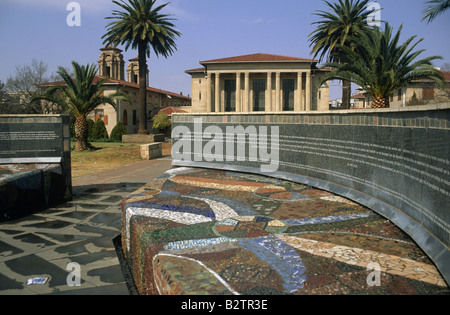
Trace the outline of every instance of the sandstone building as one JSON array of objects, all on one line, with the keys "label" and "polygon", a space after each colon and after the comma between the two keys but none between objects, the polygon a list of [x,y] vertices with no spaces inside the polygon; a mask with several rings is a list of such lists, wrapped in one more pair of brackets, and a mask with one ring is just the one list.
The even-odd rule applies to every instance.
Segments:
[{"label": "sandstone building", "polygon": [[[138,58],[130,59],[126,72],[124,58],[120,49],[112,47],[107,47],[100,49],[101,53],[98,62],[98,74],[93,81],[97,82],[106,77],[108,80],[105,85],[105,96],[113,94],[118,91],[125,93],[131,98],[132,102],[117,100],[115,108],[110,105],[101,105],[87,117],[96,121],[99,119],[103,120],[109,134],[119,121],[123,122],[127,129],[128,134],[134,134],[138,132],[139,124],[139,80],[138,75],[139,71]],[[168,107],[173,107],[186,109],[190,112],[191,101],[190,97],[179,94],[150,87],[147,87],[147,119],[148,127],[151,131],[152,119],[161,109]],[[45,88],[52,85],[62,84],[65,82],[52,82],[39,86]],[[149,73],[147,69],[148,77],[149,79]],[[124,79],[127,75],[127,80]]]},{"label": "sandstone building", "polygon": [[217,112],[250,112],[321,111],[329,109],[329,87],[325,84],[318,87],[318,83],[328,70],[317,68],[317,60],[268,54],[259,53],[254,54],[204,61],[200,62],[202,67],[185,71],[192,77],[192,113]]}]

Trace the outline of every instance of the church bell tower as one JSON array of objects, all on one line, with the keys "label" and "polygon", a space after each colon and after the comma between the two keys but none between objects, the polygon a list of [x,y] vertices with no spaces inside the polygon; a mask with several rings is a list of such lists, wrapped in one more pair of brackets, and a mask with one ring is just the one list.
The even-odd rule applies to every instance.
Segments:
[{"label": "church bell tower", "polygon": [[102,53],[100,55],[98,63],[98,75],[102,76],[117,80],[125,81],[125,74],[124,70],[125,66],[124,58],[122,54],[122,50],[118,49],[119,48],[109,46],[104,48],[100,49]]}]

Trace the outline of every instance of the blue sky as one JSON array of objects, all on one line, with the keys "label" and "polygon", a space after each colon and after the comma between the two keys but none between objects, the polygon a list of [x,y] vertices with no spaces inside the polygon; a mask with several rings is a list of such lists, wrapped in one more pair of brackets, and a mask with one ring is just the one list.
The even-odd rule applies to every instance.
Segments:
[{"label": "blue sky", "polygon": [[[186,95],[191,93],[190,77],[183,71],[189,69],[199,67],[198,61],[256,53],[268,53],[308,58],[311,54],[307,36],[314,30],[313,22],[319,19],[312,14],[317,10],[327,9],[322,1],[286,0],[172,0],[164,12],[171,14],[177,19],[174,23],[182,35],[177,41],[178,51],[168,59],[152,57],[148,60],[150,71],[150,86],[167,90]],[[66,9],[71,0],[0,0],[0,81],[5,82],[8,77],[14,74],[15,66],[29,64],[33,58],[43,61],[49,65],[49,72],[55,72],[59,66],[69,67],[72,60],[85,64],[97,62],[102,44],[101,38],[108,22],[105,17],[118,7],[109,0],[77,0],[81,7],[81,27],[69,27],[65,21],[70,12]],[[449,12],[439,16],[431,25],[421,21],[421,16],[426,0],[379,0],[382,9],[382,19],[389,22],[396,29],[403,23],[403,39],[415,35],[425,40],[416,48],[428,50],[420,56],[440,55],[445,59],[436,61],[436,66],[440,66],[445,62],[450,63],[450,44],[448,32],[450,28]],[[137,56],[137,51],[123,51],[126,61]],[[340,97],[339,88],[333,88],[331,98]],[[158,3],[168,2],[162,0]]]}]

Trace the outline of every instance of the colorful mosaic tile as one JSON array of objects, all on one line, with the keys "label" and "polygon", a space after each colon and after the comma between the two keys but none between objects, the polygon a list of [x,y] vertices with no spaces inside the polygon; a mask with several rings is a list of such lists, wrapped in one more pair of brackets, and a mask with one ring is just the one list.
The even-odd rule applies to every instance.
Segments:
[{"label": "colorful mosaic tile", "polygon": [[[122,204],[122,239],[124,252],[138,290],[142,294],[346,294],[407,294],[412,292],[422,294],[435,294],[450,293],[446,284],[433,264],[409,237],[385,219],[364,207],[344,198],[307,186],[261,176],[240,173],[190,168],[179,168],[171,170],[126,198]],[[367,279],[370,273],[366,268],[373,263],[380,264],[381,286],[369,286]]]}]

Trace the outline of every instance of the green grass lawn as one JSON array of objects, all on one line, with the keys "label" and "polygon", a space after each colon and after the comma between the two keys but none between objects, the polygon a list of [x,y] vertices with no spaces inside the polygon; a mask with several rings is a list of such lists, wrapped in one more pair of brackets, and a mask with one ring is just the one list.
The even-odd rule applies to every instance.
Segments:
[{"label": "green grass lawn", "polygon": [[[71,161],[72,167],[72,177],[74,178],[93,174],[142,161],[140,153],[140,144],[133,144],[113,142],[93,142],[89,143],[94,147],[94,150],[88,151],[78,152],[74,150],[75,143],[72,143]],[[163,143],[163,156],[167,156],[171,154],[171,145],[168,143]]]},{"label": "green grass lawn", "polygon": [[71,153],[72,171],[72,177],[74,178],[87,175],[91,175],[103,171],[134,163],[142,160],[140,154],[140,148],[139,144],[129,144],[109,142],[91,142],[91,145],[96,149],[89,151],[78,152],[73,149]]}]

